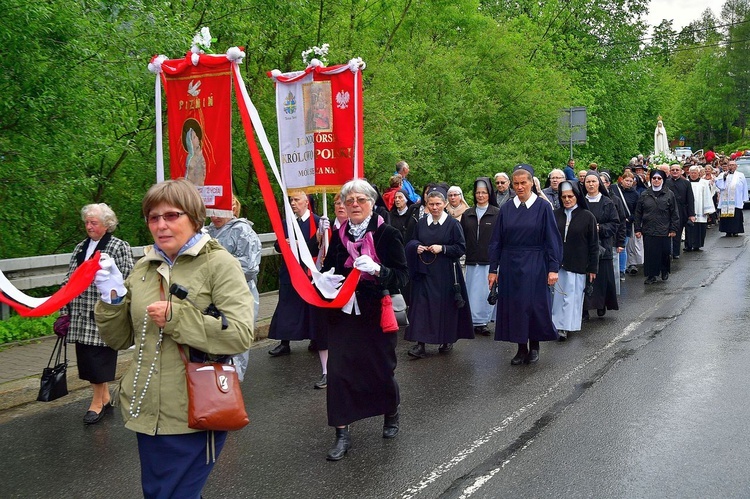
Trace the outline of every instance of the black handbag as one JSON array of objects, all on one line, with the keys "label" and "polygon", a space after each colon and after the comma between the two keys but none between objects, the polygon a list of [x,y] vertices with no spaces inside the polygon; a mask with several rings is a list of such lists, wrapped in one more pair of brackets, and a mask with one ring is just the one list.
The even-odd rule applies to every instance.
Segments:
[{"label": "black handbag", "polygon": [[409,326],[408,315],[408,308],[405,301],[404,296],[400,293],[395,294],[391,294],[392,306],[399,327],[404,327]]},{"label": "black handbag", "polygon": [[[65,337],[58,337],[54,348],[47,366],[43,371],[37,401],[47,402],[55,400],[68,394],[66,374],[68,362],[67,353],[67,342]],[[61,362],[63,351],[65,352],[63,362]],[[55,362],[53,367],[52,363],[54,358]]]}]

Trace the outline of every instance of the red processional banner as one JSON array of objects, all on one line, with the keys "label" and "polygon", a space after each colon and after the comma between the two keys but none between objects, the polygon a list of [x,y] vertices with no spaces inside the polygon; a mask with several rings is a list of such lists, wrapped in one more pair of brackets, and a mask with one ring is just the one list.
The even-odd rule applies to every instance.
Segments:
[{"label": "red processional banner", "polygon": [[226,57],[201,55],[199,64],[193,66],[189,52],[185,59],[167,60],[162,63],[162,74],[167,100],[167,115],[169,135],[169,155],[170,175],[172,179],[186,178],[196,185],[205,203],[208,216],[232,217],[232,188],[231,179],[232,165],[231,142],[231,63]]},{"label": "red processional banner", "polygon": [[303,71],[271,75],[276,82],[277,117],[279,133],[279,153],[281,174],[287,189],[303,188],[310,192],[337,189],[349,180],[363,177],[363,133],[362,76],[359,68],[348,65],[341,65],[328,68],[320,66],[310,67]]}]

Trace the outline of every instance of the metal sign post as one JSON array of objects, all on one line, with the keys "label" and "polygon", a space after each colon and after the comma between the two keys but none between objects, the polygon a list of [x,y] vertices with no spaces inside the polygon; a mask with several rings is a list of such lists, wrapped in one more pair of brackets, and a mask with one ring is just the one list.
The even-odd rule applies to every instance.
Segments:
[{"label": "metal sign post", "polygon": [[587,111],[585,106],[576,107],[566,108],[562,110],[558,123],[558,142],[562,145],[569,145],[570,151],[570,158],[574,158],[573,151],[573,144],[586,144],[587,140]]}]

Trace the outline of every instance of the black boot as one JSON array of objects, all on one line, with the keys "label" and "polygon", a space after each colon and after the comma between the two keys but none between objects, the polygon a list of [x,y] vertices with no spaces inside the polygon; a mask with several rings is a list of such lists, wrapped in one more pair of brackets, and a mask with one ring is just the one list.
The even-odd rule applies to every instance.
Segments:
[{"label": "black boot", "polygon": [[528,349],[527,344],[523,343],[524,344],[518,344],[518,350],[515,356],[511,361],[511,365],[520,365],[524,363],[528,353]]},{"label": "black boot", "polygon": [[335,428],[336,438],[333,448],[330,449],[326,457],[327,460],[332,461],[337,461],[343,458],[351,447],[351,440],[348,426],[341,428]]},{"label": "black boot", "polygon": [[383,438],[388,439],[395,438],[399,431],[399,409],[397,408],[394,414],[390,415],[385,415],[384,418],[383,432],[382,434]]}]

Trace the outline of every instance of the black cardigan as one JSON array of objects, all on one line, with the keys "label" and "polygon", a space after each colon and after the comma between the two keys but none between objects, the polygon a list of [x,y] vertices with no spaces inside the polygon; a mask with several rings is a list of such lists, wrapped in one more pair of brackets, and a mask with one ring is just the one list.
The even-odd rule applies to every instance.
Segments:
[{"label": "black cardigan", "polygon": [[598,242],[597,221],[594,215],[586,209],[576,208],[572,214],[567,236],[565,236],[565,227],[566,221],[565,208],[561,207],[554,212],[559,231],[563,241],[563,258],[561,267],[570,272],[581,274],[597,273],[599,261],[599,246]]}]

